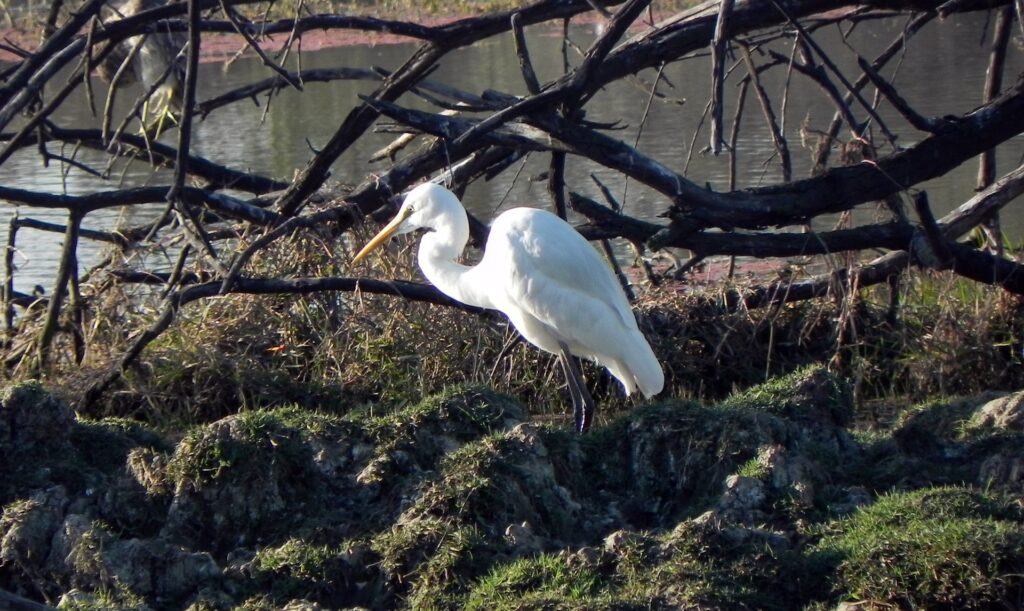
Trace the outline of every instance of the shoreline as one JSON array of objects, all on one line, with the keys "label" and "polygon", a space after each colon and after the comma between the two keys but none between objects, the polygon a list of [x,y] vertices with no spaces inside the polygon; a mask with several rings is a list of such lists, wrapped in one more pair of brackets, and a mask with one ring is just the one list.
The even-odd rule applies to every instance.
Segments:
[{"label": "shoreline", "polygon": [[[303,51],[311,51],[355,45],[415,44],[417,39],[396,34],[369,32],[358,30],[314,30],[302,34],[296,41]],[[200,49],[200,62],[205,63],[223,62],[230,60],[243,50],[243,56],[256,56],[239,34],[211,33],[203,37]],[[28,51],[33,51],[38,47],[37,32],[24,30],[0,29],[0,39],[9,45],[18,47]],[[259,42],[261,49],[267,52],[276,52],[283,48],[289,37],[287,34],[269,35]],[[19,61],[18,56],[4,49],[0,49],[0,63],[13,63]],[[425,21],[428,25],[443,24],[453,19],[447,18],[432,18]]]},{"label": "shoreline", "polygon": [[[304,51],[312,51],[358,45],[369,45],[419,44],[420,39],[384,32],[371,32],[354,29],[334,29],[330,30],[312,30],[304,33],[296,40],[296,47]],[[235,59],[241,50],[241,57],[257,57],[239,34],[209,33],[202,37],[200,53],[200,63],[226,62]],[[10,46],[32,52],[39,46],[37,29],[14,29],[0,27],[0,40]],[[437,26],[469,18],[474,15],[419,16],[413,19],[397,17],[393,19],[429,26]],[[288,34],[269,35],[258,41],[262,50],[271,53],[281,50],[289,38]],[[572,17],[573,24],[584,25],[599,22],[598,16],[587,13]],[[17,62],[21,58],[6,49],[0,48],[0,66]],[[530,27],[557,30],[552,26],[540,24]],[[656,14],[656,22],[665,16]]]}]

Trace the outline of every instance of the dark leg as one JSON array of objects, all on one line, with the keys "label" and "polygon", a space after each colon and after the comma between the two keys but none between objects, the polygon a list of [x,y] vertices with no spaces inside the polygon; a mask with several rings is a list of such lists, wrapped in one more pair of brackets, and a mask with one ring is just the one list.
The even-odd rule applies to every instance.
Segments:
[{"label": "dark leg", "polygon": [[563,371],[572,403],[576,429],[579,430],[583,411],[582,400],[575,380],[573,377],[571,366],[569,364],[572,357],[563,351],[559,355],[558,361]]},{"label": "dark leg", "polygon": [[567,346],[560,344],[561,350],[559,356],[573,403],[575,425],[578,432],[583,433],[589,429],[596,409],[595,403],[588,390],[584,381],[580,370],[574,358],[569,352]]}]

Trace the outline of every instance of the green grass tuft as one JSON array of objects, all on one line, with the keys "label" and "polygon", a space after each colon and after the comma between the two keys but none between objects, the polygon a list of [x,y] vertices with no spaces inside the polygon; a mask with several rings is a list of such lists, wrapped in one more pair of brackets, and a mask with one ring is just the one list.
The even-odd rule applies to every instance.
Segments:
[{"label": "green grass tuft", "polygon": [[592,608],[599,606],[595,600],[602,592],[605,579],[595,567],[579,564],[571,567],[564,555],[542,554],[531,558],[524,558],[493,567],[488,574],[475,583],[465,605],[466,611],[480,611],[504,608],[565,608],[573,605],[579,608]]},{"label": "green grass tuft", "polygon": [[886,495],[873,505],[834,525],[835,531],[824,538],[817,547],[816,554],[823,562],[837,563],[840,582],[847,598],[859,600],[882,600],[913,608],[981,609],[998,607],[1015,608],[1024,594],[1024,525],[1020,515],[993,497],[965,488],[943,487]]}]

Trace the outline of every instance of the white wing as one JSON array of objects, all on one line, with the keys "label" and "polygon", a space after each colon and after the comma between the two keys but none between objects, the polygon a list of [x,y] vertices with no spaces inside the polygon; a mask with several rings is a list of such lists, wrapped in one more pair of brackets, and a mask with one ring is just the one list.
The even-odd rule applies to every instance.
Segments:
[{"label": "white wing", "polygon": [[475,271],[481,274],[480,281],[492,288],[491,300],[499,310],[503,311],[528,341],[549,352],[558,353],[560,342],[565,343],[573,354],[596,359],[621,380],[628,393],[638,387],[647,395],[656,394],[664,383],[662,371],[643,335],[638,330],[635,319],[621,287],[607,264],[587,241],[557,216],[541,210],[523,208],[511,210],[501,215],[492,226],[484,259]]}]

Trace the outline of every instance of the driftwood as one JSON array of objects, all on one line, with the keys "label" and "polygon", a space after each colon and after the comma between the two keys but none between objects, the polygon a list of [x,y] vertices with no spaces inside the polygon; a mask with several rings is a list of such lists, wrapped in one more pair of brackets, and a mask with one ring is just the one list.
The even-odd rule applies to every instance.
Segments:
[{"label": "driftwood", "polygon": [[[973,229],[991,220],[1024,189],[1024,167],[998,177],[993,149],[1024,131],[1024,80],[1008,84],[1003,74],[1015,5],[1001,0],[890,0],[854,5],[845,0],[706,2],[650,25],[640,19],[650,0],[596,3],[591,0],[538,0],[523,6],[433,26],[355,15],[314,15],[264,22],[250,20],[238,10],[256,0],[194,0],[162,6],[106,23],[99,22],[100,0],[86,0],[61,23],[54,12],[49,34],[40,47],[0,73],[0,165],[18,151],[37,149],[43,161],[104,177],[110,172],[46,148],[70,145],[173,170],[169,184],[142,187],[117,185],[85,196],[71,196],[0,186],[0,200],[22,211],[10,224],[3,296],[7,339],[19,332],[15,307],[45,308],[32,356],[36,367],[47,366],[54,341],[66,332],[75,337],[91,293],[82,294],[76,261],[79,240],[100,240],[125,251],[171,241],[182,245],[172,270],[122,269],[103,263],[90,276],[107,284],[160,285],[160,314],[85,396],[86,403],[97,398],[188,303],[226,293],[297,294],[317,291],[376,292],[463,308],[428,286],[344,278],[256,278],[248,267],[256,253],[299,231],[339,237],[368,219],[386,217],[408,187],[442,173],[454,190],[517,168],[526,154],[549,155],[547,183],[552,209],[566,217],[571,210],[586,219],[577,229],[591,240],[624,239],[645,251],[681,247],[693,253],[683,270],[710,256],[786,257],[886,250],[875,260],[821,277],[729,292],[726,299],[733,307],[757,307],[825,295],[840,285],[863,287],[887,281],[910,265],[934,267],[1024,295],[1024,272],[995,242],[991,253],[957,241]],[[341,79],[367,80],[377,84],[330,134],[292,181],[237,170],[241,160],[203,158],[190,149],[193,121],[212,119],[236,102],[257,101],[287,86],[302,93],[308,84]],[[702,52],[712,55],[710,85],[687,84],[684,98],[697,99],[706,87],[711,151],[729,153],[729,189],[714,192],[698,177],[673,169],[638,146],[619,139],[612,128],[586,119],[587,104],[599,90],[622,79],[646,89],[648,105],[667,100],[663,67]],[[181,110],[174,147],[130,132],[145,95],[126,117],[111,117],[109,98],[102,130],[60,124],[56,111],[90,83],[89,72],[109,55],[126,56],[130,38],[162,31],[187,35]],[[935,15],[996,9],[993,37],[982,106],[963,115],[923,116],[907,102],[886,72],[922,28],[939,27]],[[397,34],[420,42],[418,49],[393,71],[361,65],[294,71],[260,46],[266,34],[289,34],[289,44],[312,29],[346,29]],[[512,36],[526,96],[494,91],[461,91],[430,76],[444,56],[496,36]],[[793,176],[794,143],[785,134],[787,92],[768,91],[761,78],[769,70],[786,70],[787,79],[809,79],[833,101],[836,114],[820,133],[809,177]],[[265,78],[208,100],[196,100],[196,66],[205,35],[236,33],[268,70]],[[565,40],[565,75],[544,84],[535,73],[523,28],[547,23],[564,28],[571,17],[596,12],[607,22],[601,34],[572,66]],[[649,187],[662,198],[665,222],[656,223],[623,215],[606,187],[607,206],[579,194],[583,186],[568,183],[564,169],[582,157]],[[845,74],[814,38],[822,28],[898,15],[908,15],[905,29],[873,60],[857,56],[859,70]],[[20,227],[64,234],[63,251],[51,295],[25,295],[13,290],[13,255]],[[745,136],[739,125],[748,101],[759,105],[781,172],[777,184],[741,189],[735,183],[736,148]],[[402,135],[380,156],[390,164],[345,192],[324,189],[333,163],[373,127]],[[978,157],[980,193],[946,218],[934,220],[924,198],[913,196],[921,183]],[[82,228],[83,221],[97,209],[162,203],[166,213],[152,223],[115,231]],[[802,230],[812,219],[883,201],[893,218],[872,224],[815,233]],[[901,121],[921,134],[914,144],[900,148],[876,110],[879,99],[895,108]],[[864,161],[851,165],[827,165],[844,126],[861,147]],[[730,82],[739,85],[731,130],[726,129],[723,109]],[[67,224],[42,222],[30,214],[40,208],[66,210]],[[397,102],[407,92],[428,100],[438,111],[415,110]],[[762,48],[765,40],[781,40],[792,46],[788,55]],[[472,219],[473,244],[484,244],[487,224]],[[914,200],[917,214],[910,218],[901,208]],[[636,77],[645,69],[658,70],[653,80]]]}]

